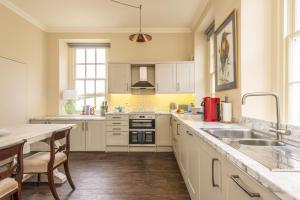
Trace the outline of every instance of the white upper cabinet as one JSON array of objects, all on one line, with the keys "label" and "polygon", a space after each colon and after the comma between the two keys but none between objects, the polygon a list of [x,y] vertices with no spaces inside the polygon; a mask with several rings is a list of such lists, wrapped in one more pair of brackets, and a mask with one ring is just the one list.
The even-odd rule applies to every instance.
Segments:
[{"label": "white upper cabinet", "polygon": [[164,64],[156,64],[155,69],[156,90],[156,93],[162,93],[160,94],[167,93],[176,93],[176,63],[168,63]]},{"label": "white upper cabinet", "polygon": [[131,71],[130,64],[118,64],[112,63],[108,65],[108,89],[109,93],[114,93],[119,94],[130,93],[130,91],[131,75],[130,77]]},{"label": "white upper cabinet", "polygon": [[194,86],[195,82],[194,73],[194,63],[178,63],[176,64],[177,76],[177,92],[180,93],[194,93]]}]

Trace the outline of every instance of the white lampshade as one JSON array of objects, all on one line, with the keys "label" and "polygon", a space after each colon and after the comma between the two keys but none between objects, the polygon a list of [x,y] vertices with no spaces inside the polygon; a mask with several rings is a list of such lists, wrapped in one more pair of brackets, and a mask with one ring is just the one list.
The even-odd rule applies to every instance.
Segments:
[{"label": "white lampshade", "polygon": [[63,93],[63,100],[76,100],[77,96],[77,91],[75,90],[64,90]]}]

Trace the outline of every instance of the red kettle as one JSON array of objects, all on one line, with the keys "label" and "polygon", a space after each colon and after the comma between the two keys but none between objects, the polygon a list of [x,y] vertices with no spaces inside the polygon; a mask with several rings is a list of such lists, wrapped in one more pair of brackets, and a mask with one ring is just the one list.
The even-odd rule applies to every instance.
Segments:
[{"label": "red kettle", "polygon": [[206,97],[205,97],[202,102],[201,105],[203,106],[204,110],[204,121],[210,122],[219,121],[221,120],[220,111],[220,98]]}]

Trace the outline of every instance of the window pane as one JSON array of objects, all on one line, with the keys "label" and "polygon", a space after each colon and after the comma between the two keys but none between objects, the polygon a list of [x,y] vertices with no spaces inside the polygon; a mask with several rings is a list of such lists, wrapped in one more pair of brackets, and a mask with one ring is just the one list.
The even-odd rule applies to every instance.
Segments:
[{"label": "window pane", "polygon": [[94,97],[92,96],[90,96],[86,98],[86,105],[92,106],[93,108],[95,106],[94,101]]},{"label": "window pane", "polygon": [[101,107],[102,103],[105,99],[105,97],[103,96],[97,96],[96,99],[96,110],[100,110],[100,105]]},{"label": "window pane", "polygon": [[76,90],[78,95],[84,95],[84,81],[80,80],[77,80],[76,83]]},{"label": "window pane", "polygon": [[295,125],[300,125],[300,103],[299,105],[300,99],[300,84],[294,84],[290,86],[290,112],[292,121],[291,123]]},{"label": "window pane", "polygon": [[106,77],[105,70],[105,65],[97,65],[97,78],[105,78]]},{"label": "window pane", "polygon": [[290,75],[291,75],[290,81],[300,81],[300,49],[300,37],[299,37],[295,39],[294,39],[293,43],[293,47],[292,62],[292,67]]},{"label": "window pane", "polygon": [[85,66],[83,65],[76,65],[76,76],[77,80],[79,78],[85,78]]},{"label": "window pane", "polygon": [[296,21],[295,19],[296,25],[296,30],[300,30],[300,0],[296,0]]},{"label": "window pane", "polygon": [[105,63],[106,62],[105,49],[97,49],[97,63]]},{"label": "window pane", "polygon": [[94,86],[94,81],[92,80],[87,80],[86,83],[86,93],[89,94],[94,94],[95,93]]},{"label": "window pane", "polygon": [[88,65],[86,66],[87,72],[87,78],[95,78],[95,65]]},{"label": "window pane", "polygon": [[76,110],[78,111],[82,110],[82,109],[84,105],[84,97],[83,96],[79,96],[78,99],[77,101],[76,99]]},{"label": "window pane", "polygon": [[95,63],[95,52],[96,54],[95,49],[88,49],[86,50],[87,54],[87,63]]},{"label": "window pane", "polygon": [[76,63],[85,63],[85,49],[76,49]]},{"label": "window pane", "polygon": [[105,92],[105,81],[103,80],[97,80],[96,83],[96,93],[99,94],[104,94]]}]

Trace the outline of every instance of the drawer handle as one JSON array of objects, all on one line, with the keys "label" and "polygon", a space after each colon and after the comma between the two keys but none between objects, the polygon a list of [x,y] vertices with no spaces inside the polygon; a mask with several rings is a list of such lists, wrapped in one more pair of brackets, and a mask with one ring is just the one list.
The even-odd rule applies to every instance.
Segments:
[{"label": "drawer handle", "polygon": [[252,198],[259,198],[260,196],[260,194],[258,193],[250,192],[244,185],[243,187],[243,183],[241,181],[240,177],[237,175],[231,175],[231,179],[246,193]]},{"label": "drawer handle", "polygon": [[191,134],[190,131],[186,131],[187,134],[191,136],[193,136],[192,132]]},{"label": "drawer handle", "polygon": [[180,135],[179,130],[179,128],[180,124],[177,124],[177,135]]},{"label": "drawer handle", "polygon": [[114,136],[118,136],[122,134],[120,133],[113,133]]},{"label": "drawer handle", "polygon": [[212,161],[212,187],[219,187],[219,185],[215,183],[215,175],[214,173],[215,169],[214,171],[215,167],[215,162],[219,161],[219,159],[215,158],[213,158]]},{"label": "drawer handle", "polygon": [[121,128],[113,128],[113,130],[121,130]]},{"label": "drawer handle", "polygon": [[114,125],[120,125],[122,123],[111,123]]},{"label": "drawer handle", "polygon": [[120,119],[122,117],[111,117],[114,119]]}]

